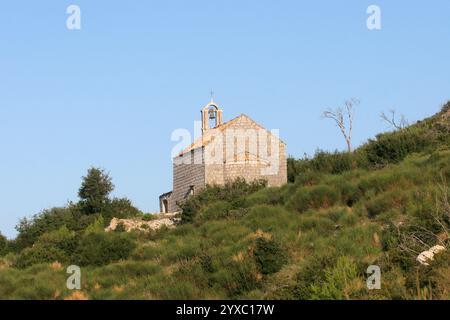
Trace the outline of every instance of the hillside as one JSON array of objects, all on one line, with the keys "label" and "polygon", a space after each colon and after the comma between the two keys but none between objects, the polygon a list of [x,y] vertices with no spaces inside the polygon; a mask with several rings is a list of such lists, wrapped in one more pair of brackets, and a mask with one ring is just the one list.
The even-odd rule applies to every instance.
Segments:
[{"label": "hillside", "polygon": [[[113,217],[152,219],[134,208],[129,200],[93,201],[89,196],[64,208],[54,208],[20,224],[18,239],[0,242],[0,299],[320,299],[450,299],[450,251],[444,250],[425,266],[416,261],[417,255],[435,245],[448,246],[450,227],[450,103],[446,103],[440,113],[401,130],[381,134],[350,154],[319,152],[311,159],[289,159],[289,184],[281,188],[265,188],[263,182],[248,184],[238,180],[222,188],[210,187],[189,200],[183,207],[182,223],[177,228],[145,232],[119,232],[105,233],[103,229]],[[71,264],[80,265],[82,270],[82,290],[75,293],[66,288],[66,267]],[[381,268],[381,290],[367,290],[366,270],[372,264]]]}]

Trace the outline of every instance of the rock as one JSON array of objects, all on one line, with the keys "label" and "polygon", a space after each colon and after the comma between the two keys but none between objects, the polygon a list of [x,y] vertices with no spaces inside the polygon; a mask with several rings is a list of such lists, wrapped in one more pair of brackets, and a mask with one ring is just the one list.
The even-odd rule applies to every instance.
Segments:
[{"label": "rock", "polygon": [[428,261],[432,261],[434,260],[434,256],[440,252],[446,250],[445,246],[437,245],[430,248],[430,249],[419,254],[419,255],[416,260],[421,264],[427,266],[429,265]]},{"label": "rock", "polygon": [[149,221],[145,221],[141,219],[123,219],[113,218],[110,223],[110,225],[104,230],[107,232],[115,231],[118,226],[122,225],[125,231],[130,232],[134,230],[142,231],[157,230],[164,226],[170,227],[174,227],[176,223],[180,220],[177,216],[177,214],[162,214],[160,215],[155,215],[155,219]]}]

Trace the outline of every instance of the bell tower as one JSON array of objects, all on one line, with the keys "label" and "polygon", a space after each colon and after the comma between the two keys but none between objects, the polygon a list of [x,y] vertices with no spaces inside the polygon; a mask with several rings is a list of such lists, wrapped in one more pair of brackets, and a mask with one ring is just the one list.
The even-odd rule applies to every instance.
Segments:
[{"label": "bell tower", "polygon": [[222,116],[222,112],[223,112],[219,107],[214,101],[212,97],[211,100],[201,111],[202,123],[202,134],[206,132],[207,130],[215,128],[223,124]]}]

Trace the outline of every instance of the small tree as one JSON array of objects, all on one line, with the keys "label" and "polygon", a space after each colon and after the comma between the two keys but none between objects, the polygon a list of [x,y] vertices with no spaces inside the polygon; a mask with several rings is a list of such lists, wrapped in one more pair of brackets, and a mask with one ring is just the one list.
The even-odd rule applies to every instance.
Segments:
[{"label": "small tree", "polygon": [[96,168],[92,168],[88,170],[88,174],[84,178],[78,194],[86,208],[88,213],[95,213],[100,212],[103,207],[109,202],[109,194],[114,190],[114,186],[111,177],[102,169]]},{"label": "small tree", "polygon": [[345,109],[341,108],[338,108],[334,110],[330,109],[323,112],[323,117],[334,120],[343,135],[347,145],[348,152],[352,152],[352,137],[353,125],[355,109],[359,104],[359,100],[353,98],[346,101],[345,104]]},{"label": "small tree", "polygon": [[400,115],[400,119],[396,119],[396,111],[392,108],[389,112],[389,116],[383,112],[380,114],[380,118],[384,121],[390,126],[394,129],[399,130],[406,128],[409,124],[404,115]]}]

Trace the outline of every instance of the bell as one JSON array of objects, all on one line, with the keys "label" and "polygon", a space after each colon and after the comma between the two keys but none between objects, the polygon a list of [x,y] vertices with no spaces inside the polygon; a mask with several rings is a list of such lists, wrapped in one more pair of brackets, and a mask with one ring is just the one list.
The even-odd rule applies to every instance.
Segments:
[{"label": "bell", "polygon": [[216,119],[216,111],[211,109],[210,111],[209,109],[209,119],[212,120]]}]

